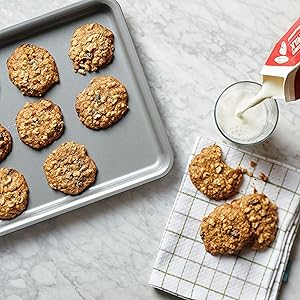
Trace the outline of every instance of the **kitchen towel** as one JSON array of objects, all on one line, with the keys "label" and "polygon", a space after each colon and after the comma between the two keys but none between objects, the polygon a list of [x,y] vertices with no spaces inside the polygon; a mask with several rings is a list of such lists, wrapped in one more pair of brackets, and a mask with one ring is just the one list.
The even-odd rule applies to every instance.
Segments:
[{"label": "kitchen towel", "polygon": [[[275,240],[267,250],[259,252],[248,249],[237,255],[227,255],[213,256],[206,252],[199,234],[199,229],[202,218],[210,213],[216,206],[225,203],[218,201],[210,200],[193,186],[188,175],[188,165],[192,158],[204,148],[217,142],[203,137],[198,137],[188,163],[174,204],[165,229],[158,253],[150,279],[150,285],[185,299],[209,299],[216,300],[220,299],[231,300],[237,299],[248,300],[264,300],[268,299],[276,300],[291,249],[299,223],[300,183],[300,171],[285,164],[241,150],[220,142],[216,143],[221,146],[224,161],[231,166],[240,165],[253,173],[252,177],[245,175],[239,193],[235,198],[245,194],[253,193],[254,187],[259,192],[263,192],[277,204],[279,219],[277,235]],[[268,181],[264,182],[259,178],[261,173],[268,175]],[[250,166],[251,161],[257,162],[255,167]],[[231,202],[232,198],[226,201]]]}]

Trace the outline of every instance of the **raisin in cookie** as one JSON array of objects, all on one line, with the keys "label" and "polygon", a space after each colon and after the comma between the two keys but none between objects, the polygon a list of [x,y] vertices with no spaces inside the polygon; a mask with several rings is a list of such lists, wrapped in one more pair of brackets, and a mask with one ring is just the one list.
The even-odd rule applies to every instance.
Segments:
[{"label": "raisin in cookie", "polygon": [[256,193],[251,195],[242,196],[242,197],[232,202],[232,205],[240,208],[247,218],[249,220],[254,237],[253,241],[250,246],[254,250],[263,250],[267,248],[274,240],[276,236],[277,229],[278,217],[277,206],[263,194]]},{"label": "raisin in cookie", "polygon": [[237,193],[243,177],[241,168],[233,169],[223,162],[222,157],[222,152],[221,148],[217,145],[213,145],[203,149],[200,153],[194,157],[189,166],[189,171],[190,179],[197,189],[207,196],[212,199],[219,200],[224,200],[229,198]]},{"label": "raisin in cookie", "polygon": [[0,124],[0,162],[4,160],[10,152],[12,147],[12,139],[10,134],[8,130]]},{"label": "raisin in cookie", "polygon": [[49,89],[59,81],[58,71],[54,59],[49,52],[45,49],[32,44],[24,44],[16,48],[7,61],[7,66],[10,80],[16,87],[20,89],[23,94],[29,96],[42,96]]},{"label": "raisin in cookie", "polygon": [[5,168],[0,168],[0,219],[10,219],[14,218],[19,215],[27,208],[28,200],[28,196],[29,190],[25,179],[23,175],[19,172],[13,169]]},{"label": "raisin in cookie", "polygon": [[117,79],[111,76],[105,76],[101,77],[96,77],[91,80],[89,86],[79,93],[77,97],[75,108],[81,122],[87,127],[93,129],[97,129],[106,128],[112,125],[121,119],[126,113],[128,109],[128,95],[125,86]]},{"label": "raisin in cookie", "polygon": [[37,102],[26,103],[22,108],[17,115],[16,120],[17,129],[21,140],[26,144],[31,147],[35,149],[40,149],[46,147],[59,138],[60,138],[63,133],[64,129],[64,125],[62,113],[60,107],[51,101],[46,99],[43,99]]},{"label": "raisin in cookie", "polygon": [[206,251],[213,255],[224,254],[233,254],[239,251],[249,244],[251,237],[251,229],[249,221],[241,210],[237,207],[228,204],[224,204],[214,209],[208,216],[203,218],[201,225],[201,235]]},{"label": "raisin in cookie", "polygon": [[62,144],[50,154],[48,156],[43,165],[44,170],[48,183],[52,188],[60,191],[66,194],[77,195],[94,183],[96,177],[97,169],[94,162],[87,154],[85,146],[72,142],[67,142]]},{"label": "raisin in cookie", "polygon": [[68,54],[73,63],[74,71],[79,73],[83,75],[87,72],[95,71],[103,66],[108,64],[112,61],[113,57],[114,46],[113,43],[114,37],[113,33],[109,29],[102,25],[97,23],[83,25],[75,30],[71,40],[71,44]]}]

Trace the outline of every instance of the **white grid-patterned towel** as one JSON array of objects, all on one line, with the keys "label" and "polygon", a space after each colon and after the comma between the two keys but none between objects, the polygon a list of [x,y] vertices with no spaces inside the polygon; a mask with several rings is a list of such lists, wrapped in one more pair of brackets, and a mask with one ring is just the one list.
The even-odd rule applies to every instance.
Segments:
[{"label": "white grid-patterned towel", "polygon": [[[252,193],[254,187],[260,192],[264,193],[277,204],[279,216],[279,226],[276,239],[267,251],[257,252],[248,249],[235,256],[213,256],[206,252],[199,234],[200,220],[217,206],[225,202],[210,200],[195,188],[191,182],[187,173],[187,167],[166,227],[150,280],[150,285],[157,288],[187,299],[209,299],[216,300],[221,299],[230,300],[234,299],[253,300],[276,299],[290,252],[299,223],[300,181],[300,173],[297,169],[275,161],[240,150],[218,142],[221,147],[225,162],[232,166],[240,165],[253,173],[253,177],[245,176],[240,190],[240,194]],[[206,138],[200,137],[197,141],[189,161],[206,146],[216,143]],[[259,179],[259,175],[262,171],[269,178],[267,183]],[[257,161],[255,169],[250,167],[250,160]],[[241,196],[236,194],[235,198]]]}]

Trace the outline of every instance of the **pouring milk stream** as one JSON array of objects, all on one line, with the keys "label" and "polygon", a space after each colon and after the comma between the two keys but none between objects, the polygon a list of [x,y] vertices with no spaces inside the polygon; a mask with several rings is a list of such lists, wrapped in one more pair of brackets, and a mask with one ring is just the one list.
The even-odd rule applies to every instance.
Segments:
[{"label": "pouring milk stream", "polygon": [[300,18],[295,22],[292,26],[275,45],[261,71],[263,76],[262,83],[262,87],[258,94],[255,95],[252,99],[248,99],[246,103],[243,101],[236,111],[236,116],[241,118],[247,110],[254,107],[263,101],[268,98],[281,99],[287,101],[300,100]]}]

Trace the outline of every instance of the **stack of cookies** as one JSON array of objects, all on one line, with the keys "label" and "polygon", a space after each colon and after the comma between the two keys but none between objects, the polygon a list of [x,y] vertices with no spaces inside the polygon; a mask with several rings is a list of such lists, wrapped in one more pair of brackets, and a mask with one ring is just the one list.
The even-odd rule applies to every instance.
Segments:
[{"label": "stack of cookies", "polygon": [[[278,219],[277,207],[266,195],[255,192],[253,194],[242,196],[241,198],[234,200],[229,204],[225,203],[214,209],[208,216],[204,217],[201,224],[200,233],[202,239],[206,250],[213,255],[224,254],[233,254],[238,252],[247,247],[256,251],[266,249],[274,240],[276,236]],[[189,173],[191,180],[197,189],[211,199],[218,200],[225,200],[230,198],[238,192],[245,171],[240,168],[234,169],[225,164],[222,158],[222,151],[219,146],[213,145],[202,150],[191,162],[189,166]]]},{"label": "stack of cookies", "polygon": [[[128,96],[126,88],[117,78],[108,75],[94,77],[83,91],[79,92],[74,105],[79,120],[88,128],[96,130],[107,128],[118,122],[128,112]],[[84,191],[96,181],[97,167],[94,161],[88,156],[86,147],[73,141],[63,143],[47,156],[42,167],[49,186],[54,189],[70,195],[76,195]],[[33,44],[23,44],[15,49],[7,61],[8,76],[12,83],[20,90],[23,95],[33,97],[42,97],[51,88],[59,82],[59,74],[55,60],[48,50]],[[25,103],[16,116],[16,123],[17,131],[22,142],[33,149],[38,150],[48,147],[63,135],[65,126],[62,111],[58,104],[49,99],[38,99],[37,101]],[[99,23],[83,24],[75,30],[71,39],[68,55],[72,62],[73,68],[76,73],[84,75],[88,72],[94,72],[113,61],[114,51],[114,33]],[[0,168],[0,219],[11,219],[21,214],[27,208],[29,189],[24,176],[16,170],[8,168]],[[12,137],[8,130],[0,124],[0,162],[5,159],[12,149]]]},{"label": "stack of cookies", "polygon": [[266,249],[274,240],[276,235],[278,218],[277,211],[277,206],[263,194],[246,195],[234,201],[230,204],[224,204],[218,207],[206,217],[203,218],[201,225],[201,237],[208,252],[214,255],[221,254],[234,254],[246,247],[249,247],[255,251]]}]

